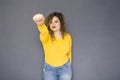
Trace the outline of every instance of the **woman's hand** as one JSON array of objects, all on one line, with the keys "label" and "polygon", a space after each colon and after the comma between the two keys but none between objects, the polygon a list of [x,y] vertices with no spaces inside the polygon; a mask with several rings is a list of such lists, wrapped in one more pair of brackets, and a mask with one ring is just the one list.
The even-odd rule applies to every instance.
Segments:
[{"label": "woman's hand", "polygon": [[37,25],[41,25],[43,22],[44,24],[45,18],[43,15],[44,14],[36,14],[33,16],[33,20]]}]

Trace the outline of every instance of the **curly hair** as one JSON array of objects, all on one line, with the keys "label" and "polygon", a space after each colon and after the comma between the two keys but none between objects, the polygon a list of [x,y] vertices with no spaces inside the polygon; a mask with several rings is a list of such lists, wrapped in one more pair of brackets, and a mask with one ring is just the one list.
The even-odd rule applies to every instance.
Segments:
[{"label": "curly hair", "polygon": [[54,12],[50,14],[46,17],[45,22],[46,25],[50,34],[52,39],[55,39],[54,33],[50,28],[50,22],[52,21],[53,17],[57,17],[60,21],[61,26],[60,30],[62,35],[63,40],[64,39],[66,31],[66,27],[64,15],[62,13],[56,12]]}]

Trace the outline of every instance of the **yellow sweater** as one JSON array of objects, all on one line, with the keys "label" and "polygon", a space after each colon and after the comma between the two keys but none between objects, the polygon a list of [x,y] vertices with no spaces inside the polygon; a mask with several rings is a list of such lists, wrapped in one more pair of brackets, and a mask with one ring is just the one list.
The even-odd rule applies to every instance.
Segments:
[{"label": "yellow sweater", "polygon": [[71,52],[72,40],[70,34],[66,33],[65,38],[64,39],[60,38],[56,38],[53,42],[52,40],[49,33],[47,28],[45,24],[40,25],[42,26],[37,26],[39,31],[40,31],[40,39],[42,43],[44,51],[45,58],[45,62],[52,66],[55,66],[56,67],[64,65],[69,59],[71,64],[72,63],[72,59],[71,61],[72,57]]}]

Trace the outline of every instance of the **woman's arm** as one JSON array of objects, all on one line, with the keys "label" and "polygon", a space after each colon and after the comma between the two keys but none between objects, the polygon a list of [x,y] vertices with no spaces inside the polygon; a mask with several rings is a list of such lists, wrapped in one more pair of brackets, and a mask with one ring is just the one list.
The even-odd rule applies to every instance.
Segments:
[{"label": "woman's arm", "polygon": [[42,42],[46,42],[47,41],[49,37],[49,33],[47,28],[45,24],[44,25],[45,20],[45,16],[44,18],[43,14],[35,14],[33,17],[33,21],[35,22],[40,33],[40,39]]},{"label": "woman's arm", "polygon": [[37,26],[40,33],[40,40],[44,43],[49,40],[50,36],[50,35],[47,28],[45,24],[43,22],[43,24],[39,26],[40,25]]},{"label": "woman's arm", "polygon": [[70,50],[69,55],[70,62],[72,65],[72,38],[69,34],[69,38],[70,42],[69,41],[70,46]]}]

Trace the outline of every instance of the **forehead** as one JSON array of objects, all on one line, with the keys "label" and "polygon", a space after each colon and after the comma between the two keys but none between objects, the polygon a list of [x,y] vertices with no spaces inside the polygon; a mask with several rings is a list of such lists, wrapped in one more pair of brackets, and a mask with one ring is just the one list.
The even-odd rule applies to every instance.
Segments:
[{"label": "forehead", "polygon": [[58,20],[60,19],[56,16],[55,16],[51,19],[54,20]]}]

